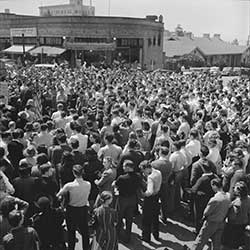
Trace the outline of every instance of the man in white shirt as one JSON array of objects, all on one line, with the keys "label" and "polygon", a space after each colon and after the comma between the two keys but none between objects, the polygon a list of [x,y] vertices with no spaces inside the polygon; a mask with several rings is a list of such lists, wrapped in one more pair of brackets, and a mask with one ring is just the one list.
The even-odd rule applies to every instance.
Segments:
[{"label": "man in white shirt", "polygon": [[155,239],[159,241],[159,214],[160,210],[159,203],[159,194],[162,182],[162,176],[160,171],[156,169],[152,168],[151,163],[148,161],[143,161],[140,165],[140,169],[142,170],[143,174],[147,179],[146,187],[146,191],[144,192],[143,193],[144,199],[143,204],[142,227],[142,235],[141,239],[146,242],[150,243],[151,233],[152,232]]},{"label": "man in white shirt", "polygon": [[136,130],[137,129],[142,129],[142,123],[144,120],[142,117],[143,111],[141,109],[137,109],[136,114],[136,115],[132,120],[132,127],[135,132]]},{"label": "man in white shirt", "polygon": [[79,146],[78,151],[79,151],[84,154],[85,154],[87,147],[88,141],[88,137],[87,135],[83,135],[81,132],[82,128],[81,127],[78,123],[75,123],[74,130],[75,134],[71,136],[69,141],[72,141],[70,140],[75,139],[79,141]]},{"label": "man in white shirt", "polygon": [[68,232],[68,250],[75,250],[75,233],[77,228],[79,229],[82,236],[82,242],[83,250],[89,250],[89,244],[88,221],[88,199],[90,192],[91,188],[91,184],[82,178],[83,172],[83,167],[79,165],[73,165],[73,175],[75,176],[75,180],[64,185],[64,187],[58,192],[57,197],[61,197],[63,196],[68,198],[68,204],[66,210],[66,221]]},{"label": "man in white shirt", "polygon": [[193,158],[199,156],[201,147],[201,144],[199,140],[198,141],[199,136],[198,131],[196,129],[192,129],[190,132],[190,138],[186,146],[186,148],[189,152],[192,157]]},{"label": "man in white shirt", "polygon": [[53,137],[48,131],[48,127],[47,124],[42,124],[41,127],[41,132],[34,138],[34,142],[37,148],[40,145],[46,145],[44,146],[48,147],[52,145]]},{"label": "man in white shirt", "polygon": [[110,156],[116,164],[119,162],[122,151],[122,148],[112,143],[114,139],[114,138],[113,134],[107,134],[104,139],[106,146],[100,148],[100,150],[98,152],[98,159],[102,161],[105,157]]},{"label": "man in white shirt", "polygon": [[[190,128],[190,126],[188,122],[187,123],[187,119],[186,115],[183,115],[180,117],[181,123],[178,129],[177,134],[178,136],[179,134],[180,138],[185,139],[189,136]],[[184,135],[184,138],[182,138],[182,135]]]},{"label": "man in white shirt", "polygon": [[62,112],[64,107],[62,103],[59,103],[57,106],[57,111],[53,113],[51,117],[52,119],[53,120],[54,120],[61,117],[61,112]]}]

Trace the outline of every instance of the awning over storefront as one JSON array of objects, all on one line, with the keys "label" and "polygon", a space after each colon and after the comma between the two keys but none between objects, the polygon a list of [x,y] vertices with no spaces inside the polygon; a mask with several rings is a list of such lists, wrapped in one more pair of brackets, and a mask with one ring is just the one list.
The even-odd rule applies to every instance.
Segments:
[{"label": "awning over storefront", "polygon": [[45,54],[49,56],[56,56],[60,55],[66,51],[65,49],[56,47],[45,46],[42,46],[38,47],[28,52],[32,55],[43,54]]},{"label": "awning over storefront", "polygon": [[[23,52],[23,45],[12,45],[12,46],[2,51],[2,52],[16,54],[22,54]],[[34,45],[26,45],[24,46],[25,50],[25,53],[28,52],[36,46]]]},{"label": "awning over storefront", "polygon": [[86,50],[91,51],[89,50],[98,51],[114,51],[116,48],[116,43],[68,43],[70,42],[66,43],[66,47],[67,49],[78,50]]}]

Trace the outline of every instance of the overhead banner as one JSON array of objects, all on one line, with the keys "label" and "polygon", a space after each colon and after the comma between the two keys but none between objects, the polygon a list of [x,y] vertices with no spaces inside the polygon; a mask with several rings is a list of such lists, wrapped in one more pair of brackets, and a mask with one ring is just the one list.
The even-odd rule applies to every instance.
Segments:
[{"label": "overhead banner", "polygon": [[7,106],[8,102],[8,98],[9,94],[8,89],[8,83],[6,82],[0,82],[0,104],[6,104]]},{"label": "overhead banner", "polygon": [[28,37],[37,37],[37,29],[36,27],[32,27],[30,28],[11,28],[10,31],[10,36],[13,37],[23,37],[21,36]]}]

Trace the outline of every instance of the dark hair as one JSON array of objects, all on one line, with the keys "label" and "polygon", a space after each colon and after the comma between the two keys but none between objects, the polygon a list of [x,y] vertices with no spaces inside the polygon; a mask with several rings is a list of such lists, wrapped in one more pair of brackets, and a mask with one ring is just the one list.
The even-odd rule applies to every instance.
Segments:
[{"label": "dark hair", "polygon": [[48,149],[45,144],[40,144],[39,146],[38,144],[37,151],[38,155],[39,154],[43,153],[47,155],[48,153]]},{"label": "dark hair", "polygon": [[197,130],[195,129],[191,129],[190,134],[190,136],[194,136],[192,137],[197,138],[198,136],[199,135]]},{"label": "dark hair", "polygon": [[44,123],[44,124],[41,125],[41,131],[46,131],[48,129],[48,125]]},{"label": "dark hair", "polygon": [[178,141],[176,141],[172,144],[177,148],[175,149],[180,150],[182,146],[182,144],[180,140]]},{"label": "dark hair", "polygon": [[42,175],[46,173],[51,167],[51,164],[48,162],[40,166],[40,170]]},{"label": "dark hair", "polygon": [[91,134],[95,141],[95,143],[101,143],[101,138],[99,134],[97,133],[93,133]]},{"label": "dark hair", "polygon": [[126,167],[128,167],[134,169],[135,165],[133,161],[131,160],[126,160],[123,162],[123,166]]},{"label": "dark hair", "polygon": [[113,139],[114,139],[114,135],[112,134],[108,134],[105,136],[105,140],[109,141],[108,142],[108,143],[112,143]]},{"label": "dark hair", "polygon": [[74,149],[78,149],[79,147],[79,141],[77,139],[73,138],[72,140],[71,138],[70,144],[73,150]]},{"label": "dark hair", "polygon": [[54,125],[55,125],[53,121],[50,120],[46,122],[46,124],[48,128],[49,132],[50,131],[54,129]]},{"label": "dark hair", "polygon": [[46,154],[42,153],[40,154],[38,154],[36,160],[38,166],[39,164],[39,166],[44,164],[48,162],[48,156]]},{"label": "dark hair", "polygon": [[215,178],[211,180],[211,185],[215,186],[219,188],[222,188],[222,180],[218,178]]},{"label": "dark hair", "polygon": [[61,163],[62,165],[66,165],[69,166],[67,165],[73,166],[74,160],[73,162],[73,157],[72,153],[68,152],[69,151],[64,151],[61,159]]},{"label": "dark hair", "polygon": [[103,204],[108,200],[112,198],[112,193],[108,191],[104,191],[100,194],[100,198],[101,204]]},{"label": "dark hair", "polygon": [[16,139],[20,138],[20,130],[19,129],[15,129],[13,133],[12,134],[13,138]]},{"label": "dark hair", "polygon": [[80,124],[76,123],[75,122],[74,130],[78,133],[80,133],[82,129]]},{"label": "dark hair", "polygon": [[164,125],[161,126],[161,131],[162,129],[163,133],[167,133],[169,129],[169,127],[168,126],[164,124]]},{"label": "dark hair", "polygon": [[139,166],[139,167],[141,170],[150,169],[152,168],[150,161],[147,161],[145,160],[141,162]]},{"label": "dark hair", "polygon": [[201,145],[201,149],[200,150],[201,154],[205,157],[209,154],[209,150],[207,146],[205,145]]},{"label": "dark hair", "polygon": [[67,138],[65,134],[60,134],[57,138],[60,143],[65,143],[67,140]]}]

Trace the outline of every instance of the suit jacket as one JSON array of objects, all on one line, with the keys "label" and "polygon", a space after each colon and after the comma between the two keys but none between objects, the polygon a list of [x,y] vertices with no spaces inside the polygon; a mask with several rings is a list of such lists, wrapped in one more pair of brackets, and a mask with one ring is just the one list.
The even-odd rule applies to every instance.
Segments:
[{"label": "suit jacket", "polygon": [[100,193],[104,191],[111,191],[113,190],[112,185],[113,181],[116,179],[117,173],[116,169],[114,168],[110,169],[108,169],[103,172],[101,177],[96,183],[97,187],[98,185],[99,191]]},{"label": "suit jacket", "polygon": [[84,164],[87,160],[85,155],[79,151],[72,151],[73,156],[74,164],[78,164],[82,166],[84,165]]},{"label": "suit jacket", "polygon": [[214,195],[214,191],[212,189],[211,184],[211,180],[217,177],[216,176],[214,173],[210,173],[208,174],[204,174],[200,177],[192,188],[192,192],[196,194],[200,191],[200,192],[204,193],[204,195],[200,195],[203,196],[208,200]]},{"label": "suit jacket", "polygon": [[7,148],[8,147],[9,156],[8,157],[12,164],[15,169],[18,170],[19,165],[19,161],[24,158],[23,155],[23,151],[24,147],[22,143],[17,140],[14,140],[14,139],[8,144]]},{"label": "suit jacket", "polygon": [[65,144],[66,145],[59,145],[54,147],[51,151],[50,157],[51,163],[55,166],[61,162],[62,156],[65,151],[71,152],[71,149],[69,145]]},{"label": "suit jacket", "polygon": [[135,150],[131,150],[133,149],[129,150],[124,154],[121,155],[121,158],[117,168],[117,175],[120,176],[122,174],[124,174],[123,167],[123,162],[126,160],[130,160],[134,162],[135,166],[135,172],[139,172],[139,164],[144,160],[144,156],[142,152]]},{"label": "suit jacket", "polygon": [[169,178],[172,172],[172,165],[170,161],[166,159],[160,159],[153,161],[151,164],[153,168],[159,170],[161,172],[162,176],[162,184],[168,183]]},{"label": "suit jacket", "polygon": [[206,208],[205,207],[204,216],[206,220],[211,222],[215,222],[219,223],[224,221],[227,215],[229,208],[231,204],[230,195],[227,193],[217,192],[209,201]]},{"label": "suit jacket", "polygon": [[192,168],[191,172],[190,183],[191,186],[195,185],[196,181],[201,177],[204,172],[202,165],[206,162],[207,163],[211,166],[212,172],[216,174],[217,170],[216,171],[216,167],[210,160],[204,159],[199,159],[199,160],[192,164]]}]

